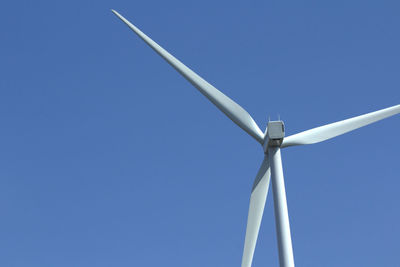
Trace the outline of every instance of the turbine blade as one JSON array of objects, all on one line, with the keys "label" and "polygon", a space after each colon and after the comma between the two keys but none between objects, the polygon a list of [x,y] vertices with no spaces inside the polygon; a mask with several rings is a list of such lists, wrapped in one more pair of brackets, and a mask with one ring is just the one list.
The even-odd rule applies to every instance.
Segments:
[{"label": "turbine blade", "polygon": [[396,105],[388,108],[366,114],[348,119],[329,124],[315,128],[292,135],[284,139],[281,147],[285,147],[299,145],[311,144],[321,142],[343,134],[375,122],[400,113],[400,105]]},{"label": "turbine blade", "polygon": [[259,170],[254,182],[250,199],[250,203],[247,224],[245,240],[244,249],[242,259],[242,267],[251,267],[252,262],[257,239],[264,209],[270,181],[270,168],[267,156],[265,157]]},{"label": "turbine blade", "polygon": [[239,105],[210,84],[194,72],[173,56],[146,35],[116,11],[112,9],[112,12],[126,24],[157,53],[163,58],[204,95],[234,122],[240,127],[262,144],[263,143],[264,135],[256,123],[247,111],[246,111]]}]

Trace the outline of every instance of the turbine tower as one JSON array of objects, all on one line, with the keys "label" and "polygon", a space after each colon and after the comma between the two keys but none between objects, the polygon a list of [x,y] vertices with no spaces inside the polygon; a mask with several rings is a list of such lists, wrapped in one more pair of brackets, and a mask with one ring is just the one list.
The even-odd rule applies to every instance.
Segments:
[{"label": "turbine tower", "polygon": [[255,179],[251,192],[244,247],[241,267],[251,267],[255,248],[263,213],[268,190],[271,178],[274,203],[275,220],[278,244],[279,262],[281,267],[294,267],[294,261],[286,196],[281,156],[281,148],[292,146],[312,144],[324,141],[346,133],[367,125],[400,113],[400,104],[377,111],[315,128],[286,137],[284,135],[284,123],[280,121],[270,121],[264,134],[250,115],[239,105],[194,72],[156,43],[116,11],[111,11],[118,17],[157,53],[163,58],[217,107],[235,123],[261,144],[265,156]]}]

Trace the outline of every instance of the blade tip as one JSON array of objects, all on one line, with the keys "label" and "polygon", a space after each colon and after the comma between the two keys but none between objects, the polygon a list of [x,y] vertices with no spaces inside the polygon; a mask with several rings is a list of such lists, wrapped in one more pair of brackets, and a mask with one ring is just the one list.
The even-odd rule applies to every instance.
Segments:
[{"label": "blade tip", "polygon": [[121,16],[116,10],[112,9],[111,10],[116,16],[120,17]]}]

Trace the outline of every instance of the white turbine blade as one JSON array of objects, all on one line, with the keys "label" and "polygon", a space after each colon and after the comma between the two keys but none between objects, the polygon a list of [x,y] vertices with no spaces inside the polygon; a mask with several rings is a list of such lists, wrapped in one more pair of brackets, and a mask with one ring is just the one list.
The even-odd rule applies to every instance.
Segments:
[{"label": "white turbine blade", "polygon": [[242,259],[242,267],[251,267],[252,262],[257,239],[264,209],[270,181],[270,169],[268,159],[269,158],[265,157],[259,170],[254,182],[250,199],[250,203],[247,224],[245,240],[244,249]]},{"label": "white turbine blade", "polygon": [[388,108],[366,114],[348,119],[330,124],[322,126],[298,133],[290,136],[284,139],[281,147],[285,147],[299,145],[311,144],[321,142],[343,134],[375,122],[400,113],[400,105],[396,105]]},{"label": "white turbine blade", "polygon": [[206,81],[169,53],[132,24],[116,11],[112,10],[113,13],[117,16],[125,23],[142,39],[156,52],[162,57],[184,77],[224,113],[234,122],[249,134],[255,138],[258,142],[263,143],[264,135],[252,117],[243,108],[221,92]]}]

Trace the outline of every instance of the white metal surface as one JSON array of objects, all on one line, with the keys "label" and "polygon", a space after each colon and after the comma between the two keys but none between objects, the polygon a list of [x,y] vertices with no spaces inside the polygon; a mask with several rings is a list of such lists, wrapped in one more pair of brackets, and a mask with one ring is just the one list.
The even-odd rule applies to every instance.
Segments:
[{"label": "white metal surface", "polygon": [[259,170],[254,182],[251,194],[250,201],[247,224],[245,240],[243,253],[242,260],[242,267],[250,267],[252,263],[255,248],[262,219],[264,209],[269,186],[270,180],[270,169],[268,159],[269,158],[265,157]]},{"label": "white metal surface", "polygon": [[256,139],[259,143],[263,143],[264,134],[250,115],[239,105],[206,81],[190,69],[155,42],[127,20],[124,17],[114,10],[111,11],[122,20],[126,24],[143,40],[156,52],[163,58],[204,95],[234,122],[245,131]]},{"label": "white metal surface", "polygon": [[341,121],[322,126],[298,133],[285,138],[284,138],[281,148],[285,147],[299,145],[311,144],[321,142],[343,134],[375,122],[400,113],[400,105],[396,105],[388,108],[366,114]]},{"label": "white metal surface", "polygon": [[274,209],[276,226],[278,246],[279,257],[280,267],[294,267],[294,262],[291,235],[290,228],[287,204],[284,180],[281,157],[280,148],[278,147],[272,147],[268,149],[268,154],[271,170],[272,188],[274,200]]}]

